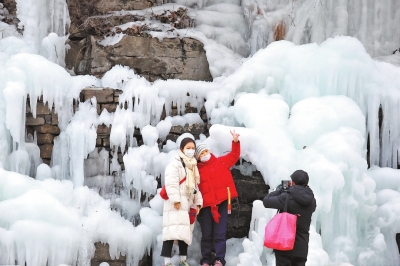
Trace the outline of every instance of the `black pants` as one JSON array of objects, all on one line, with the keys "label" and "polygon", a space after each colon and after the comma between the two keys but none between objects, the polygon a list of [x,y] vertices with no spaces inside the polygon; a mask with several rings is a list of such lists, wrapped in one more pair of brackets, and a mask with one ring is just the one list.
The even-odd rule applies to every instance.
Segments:
[{"label": "black pants", "polygon": [[305,266],[305,264],[307,260],[307,258],[296,257],[288,256],[283,255],[279,253],[275,253],[276,262],[276,266]]},{"label": "black pants", "polygon": [[[166,240],[168,241],[164,241],[162,247],[161,256],[166,257],[171,257],[172,253],[173,244],[174,240]],[[188,246],[185,241],[179,240],[178,241],[179,251],[179,255],[184,256],[188,255],[187,254]]]},{"label": "black pants", "polygon": [[[202,260],[201,258],[200,264],[206,263],[209,264],[213,264],[213,260],[214,261],[219,259],[224,266],[226,262],[225,260],[226,250],[226,236],[228,216],[228,204],[227,200],[226,200],[218,205],[218,212],[220,215],[219,223],[215,222],[211,211],[211,207],[202,208],[198,216],[198,220],[200,224],[202,233],[201,246]],[[215,257],[216,258],[212,259],[212,249],[214,245],[215,251]]]}]

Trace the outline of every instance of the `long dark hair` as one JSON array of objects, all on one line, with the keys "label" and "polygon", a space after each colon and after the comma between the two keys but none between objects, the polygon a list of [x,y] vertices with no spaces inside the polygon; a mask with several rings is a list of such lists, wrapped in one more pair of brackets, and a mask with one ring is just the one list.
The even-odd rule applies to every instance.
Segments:
[{"label": "long dark hair", "polygon": [[187,138],[189,137],[185,138],[181,141],[180,146],[180,150],[183,150],[186,145],[187,144],[191,142],[194,144],[194,145],[196,149],[196,144],[194,140],[191,138]]}]

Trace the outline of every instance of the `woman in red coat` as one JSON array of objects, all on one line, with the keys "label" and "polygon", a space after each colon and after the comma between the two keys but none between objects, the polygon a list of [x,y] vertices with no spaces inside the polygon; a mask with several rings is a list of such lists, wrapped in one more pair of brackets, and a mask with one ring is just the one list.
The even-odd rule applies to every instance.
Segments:
[{"label": "woman in red coat", "polygon": [[[198,167],[200,175],[200,181],[199,188],[203,197],[203,207],[200,211],[198,218],[202,230],[201,248],[202,258],[200,262],[203,266],[211,266],[209,265],[220,266],[225,265],[227,219],[231,209],[230,203],[232,199],[236,198],[238,195],[230,169],[238,160],[240,156],[240,149],[239,134],[231,131],[233,139],[231,152],[221,157],[217,157],[210,153],[208,147],[204,144],[197,145],[195,156],[198,161]],[[215,258],[213,259],[211,255],[213,244],[215,249]]]}]

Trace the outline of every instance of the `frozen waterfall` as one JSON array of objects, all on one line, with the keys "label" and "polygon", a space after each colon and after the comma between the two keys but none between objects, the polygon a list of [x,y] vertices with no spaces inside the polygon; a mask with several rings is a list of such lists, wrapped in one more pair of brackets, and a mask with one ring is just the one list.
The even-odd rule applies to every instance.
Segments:
[{"label": "frozen waterfall", "polygon": [[[151,83],[127,67],[116,65],[100,79],[93,76],[72,76],[64,67],[65,46],[70,22],[66,0],[17,0],[17,15],[24,34],[12,33],[11,26],[0,21],[0,27],[8,36],[0,40],[0,264],[53,265],[89,265],[97,242],[109,243],[111,259],[125,254],[127,265],[136,265],[147,252],[153,251],[153,265],[161,265],[162,200],[157,194],[158,176],[163,184],[165,166],[176,155],[179,139],[161,144],[173,126],[204,122],[198,113],[171,116],[172,105],[176,106],[179,114],[188,103],[199,110],[204,106],[211,126],[208,137],[201,134],[197,142],[206,142],[214,154],[220,155],[230,148],[229,130],[234,129],[241,134],[242,152],[241,157],[252,163],[252,168],[261,172],[266,183],[273,187],[297,169],[303,169],[310,174],[310,185],[317,198],[317,211],[313,214],[307,265],[400,265],[400,260],[394,235],[400,232],[400,133],[400,69],[398,65],[375,60],[376,56],[390,56],[400,45],[400,1],[391,0],[317,1],[237,0],[176,0],[154,8],[151,12],[160,12],[169,8],[187,7],[197,24],[193,28],[170,31],[152,31],[151,35],[160,39],[187,36],[203,41],[214,82],[163,79]],[[263,247],[264,225],[275,215],[273,210],[265,209],[260,201],[254,201],[249,237],[244,239],[230,239],[226,265],[275,265],[272,251]],[[26,102],[28,97],[34,118],[38,97],[42,98],[58,115],[60,134],[55,140],[50,167],[42,163],[38,146],[25,135]],[[79,101],[80,91],[86,87],[119,89],[117,111],[97,113],[97,99],[91,98],[73,110],[73,101]],[[111,159],[108,150],[96,150],[96,130],[101,124],[110,128]],[[189,250],[189,263],[196,266],[199,259],[199,228],[195,228],[193,243]],[[95,172],[100,168],[104,174],[87,179],[84,171]],[[87,187],[103,182],[109,186],[102,191]],[[135,128],[144,136],[142,146],[134,137]],[[125,169],[120,169],[117,150],[122,152]],[[150,10],[124,11],[142,15]],[[115,37],[109,37],[104,43],[119,42]],[[100,163],[91,165],[84,163],[88,158]],[[166,118],[160,118],[165,107]]]}]

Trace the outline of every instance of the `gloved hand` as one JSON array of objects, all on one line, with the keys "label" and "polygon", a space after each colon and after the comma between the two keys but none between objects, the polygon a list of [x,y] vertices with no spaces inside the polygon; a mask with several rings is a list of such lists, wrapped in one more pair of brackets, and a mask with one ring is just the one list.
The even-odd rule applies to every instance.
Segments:
[{"label": "gloved hand", "polygon": [[282,193],[284,190],[282,184],[278,185],[275,189],[275,191],[279,191],[279,193]]}]

